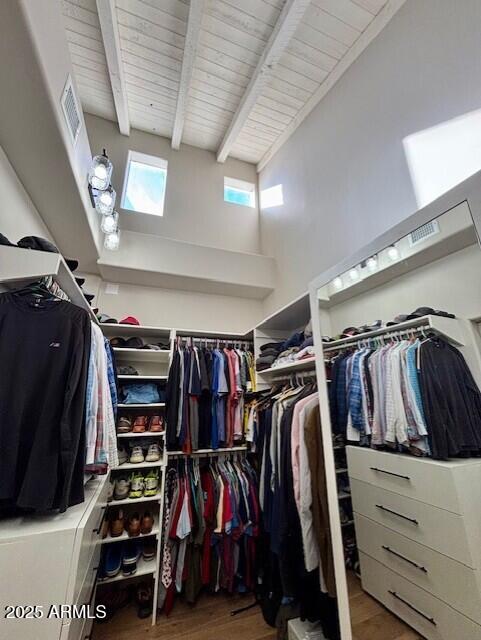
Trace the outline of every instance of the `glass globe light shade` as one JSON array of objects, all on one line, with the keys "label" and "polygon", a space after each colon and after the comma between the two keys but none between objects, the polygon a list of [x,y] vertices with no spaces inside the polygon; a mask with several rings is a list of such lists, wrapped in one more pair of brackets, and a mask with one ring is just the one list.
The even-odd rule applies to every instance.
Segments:
[{"label": "glass globe light shade", "polygon": [[114,208],[116,199],[116,191],[111,187],[104,191],[98,193],[95,198],[96,208],[97,212],[103,215],[107,215],[111,214]]},{"label": "glass globe light shade", "polygon": [[118,250],[120,242],[119,231],[115,231],[115,232],[107,234],[105,237],[104,244],[105,249],[113,251]]},{"label": "glass globe light shade", "polygon": [[88,178],[90,185],[95,189],[102,191],[106,190],[109,186],[113,168],[112,164],[106,155],[98,155],[93,158]]}]

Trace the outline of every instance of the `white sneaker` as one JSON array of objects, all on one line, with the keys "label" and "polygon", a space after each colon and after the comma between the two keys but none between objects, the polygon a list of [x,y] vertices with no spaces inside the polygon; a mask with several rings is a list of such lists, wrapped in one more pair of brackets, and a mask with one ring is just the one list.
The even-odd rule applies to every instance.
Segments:
[{"label": "white sneaker", "polygon": [[138,446],[134,446],[131,453],[130,458],[130,463],[140,463],[144,462],[144,456],[143,452],[142,447]]},{"label": "white sneaker", "polygon": [[161,455],[160,448],[158,444],[151,444],[149,447],[147,454],[145,458],[145,461],[150,462],[154,462],[160,460]]},{"label": "white sneaker", "polygon": [[122,446],[123,447],[119,447],[117,451],[118,455],[119,465],[121,465],[127,462],[128,460],[128,455],[126,449]]}]

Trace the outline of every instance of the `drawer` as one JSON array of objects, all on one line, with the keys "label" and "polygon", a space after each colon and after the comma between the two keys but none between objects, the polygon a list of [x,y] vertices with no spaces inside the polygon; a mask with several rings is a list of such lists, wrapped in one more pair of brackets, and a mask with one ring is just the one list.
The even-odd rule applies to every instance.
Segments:
[{"label": "drawer", "polygon": [[[453,463],[445,463],[424,459],[418,459],[404,455],[386,453],[364,448],[349,446],[347,450],[349,476],[351,477],[423,502],[460,514],[462,513],[461,505],[458,496],[452,471]],[[480,482],[481,480],[481,465],[480,467]]]},{"label": "drawer", "polygon": [[103,479],[97,480],[102,483],[102,487],[99,493],[92,500],[96,500],[88,510],[77,532],[76,548],[78,553],[76,566],[72,567],[75,574],[75,584],[73,594],[73,602],[77,601],[82,586],[85,580],[87,573],[91,570],[92,564],[92,558],[97,548],[100,547],[100,530],[101,524],[106,513],[106,509],[108,489],[108,482]]},{"label": "drawer", "polygon": [[95,585],[101,553],[101,546],[99,543],[95,549],[84,577],[83,583],[79,590],[78,596],[76,602],[76,604],[80,605],[89,603],[91,599]]},{"label": "drawer", "polygon": [[477,572],[450,558],[417,543],[404,536],[361,515],[355,514],[355,523],[358,549],[445,602],[464,615],[481,624],[481,610],[479,600],[479,589],[477,583]]},{"label": "drawer", "polygon": [[428,640],[481,640],[481,626],[472,621],[448,606],[443,602],[370,557],[364,553],[360,552],[360,560],[363,589],[373,596]]},{"label": "drawer", "polygon": [[351,492],[354,511],[358,514],[363,515],[419,543],[459,561],[472,568],[476,567],[471,555],[467,540],[464,520],[461,516],[374,486],[370,484],[352,479],[351,484]]}]

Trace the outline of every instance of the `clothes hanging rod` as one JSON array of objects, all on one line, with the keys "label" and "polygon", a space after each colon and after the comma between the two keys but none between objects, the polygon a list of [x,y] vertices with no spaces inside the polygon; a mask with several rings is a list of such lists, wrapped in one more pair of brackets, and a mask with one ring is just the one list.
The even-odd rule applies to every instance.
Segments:
[{"label": "clothes hanging rod", "polygon": [[383,331],[375,331],[372,336],[368,333],[358,335],[351,338],[347,338],[337,341],[339,344],[323,347],[324,354],[333,351],[339,351],[346,348],[350,348],[354,345],[358,344],[367,343],[376,338],[384,338],[408,336],[416,335],[428,330],[436,332],[435,328],[426,323],[419,326],[409,327],[401,329],[396,329],[392,330],[387,328]]},{"label": "clothes hanging rod", "polygon": [[247,453],[249,449],[245,446],[239,446],[226,449],[199,450],[188,453],[180,451],[167,451],[168,459],[187,458],[192,456],[199,457],[212,457],[222,455],[230,455],[242,453]]}]

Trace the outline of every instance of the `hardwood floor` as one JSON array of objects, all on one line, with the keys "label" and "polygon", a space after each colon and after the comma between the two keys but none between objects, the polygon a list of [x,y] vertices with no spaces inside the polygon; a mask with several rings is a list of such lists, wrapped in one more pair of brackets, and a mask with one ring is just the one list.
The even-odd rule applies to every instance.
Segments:
[{"label": "hardwood floor", "polygon": [[[253,601],[251,596],[218,594],[214,596],[203,594],[194,607],[177,599],[172,614],[168,617],[159,613],[156,627],[151,627],[151,619],[141,620],[137,617],[135,606],[130,605],[117,612],[108,624],[96,624],[92,640],[156,640],[162,638],[173,640],[212,640],[216,638],[222,640],[276,640],[276,630],[264,623],[259,606],[232,617],[229,613],[234,609],[248,605]],[[360,582],[351,572],[348,576],[353,632],[353,640],[423,640],[420,636],[361,589]]]}]

